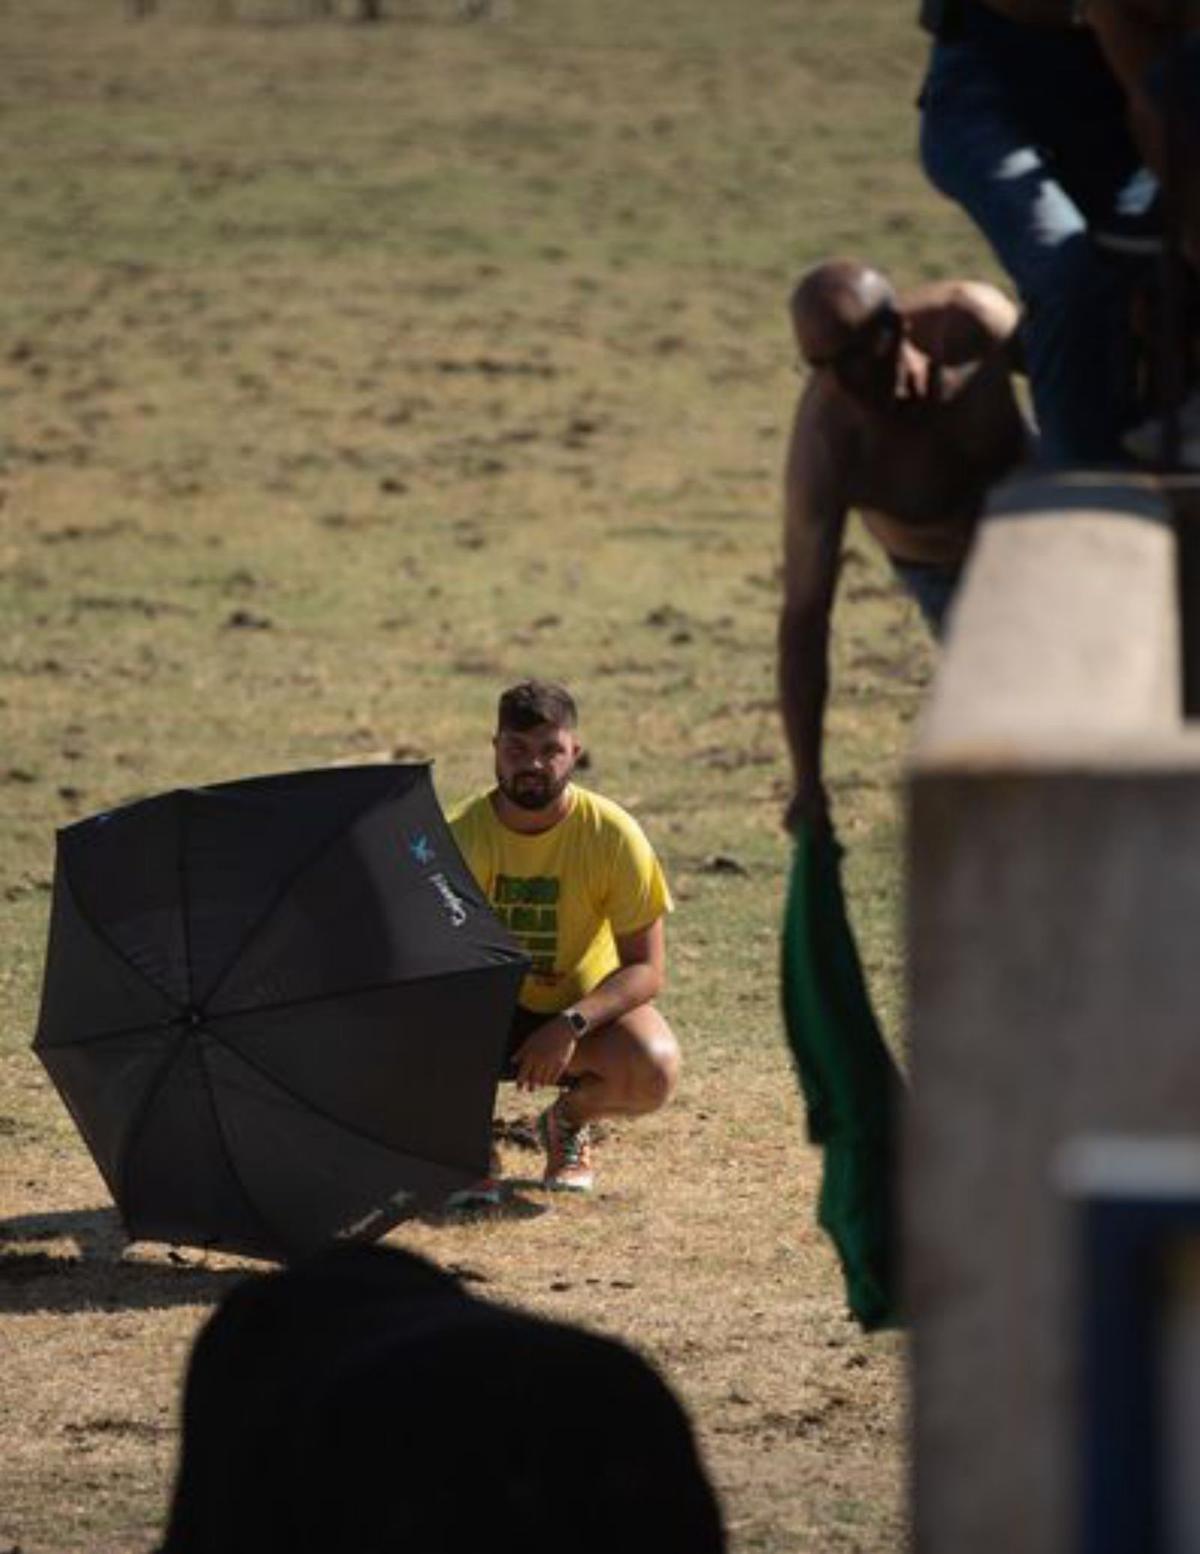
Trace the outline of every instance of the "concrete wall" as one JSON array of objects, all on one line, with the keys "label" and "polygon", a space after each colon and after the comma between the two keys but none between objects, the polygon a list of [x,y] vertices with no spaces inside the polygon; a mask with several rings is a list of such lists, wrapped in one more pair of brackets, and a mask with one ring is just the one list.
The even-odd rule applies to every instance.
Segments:
[{"label": "concrete wall", "polygon": [[1183,723],[1176,543],[1164,505],[1146,482],[1079,479],[1012,486],[997,494],[958,603],[909,769],[909,934],[912,1088],[904,1151],[905,1252],[913,1335],[914,1523],[917,1554],[1064,1554],[1073,1549],[1077,1454],[1072,1268],[1066,1211],[1050,1180],[1059,1145],[1081,1132],[1184,1133],[1200,1130],[1200,736]]}]

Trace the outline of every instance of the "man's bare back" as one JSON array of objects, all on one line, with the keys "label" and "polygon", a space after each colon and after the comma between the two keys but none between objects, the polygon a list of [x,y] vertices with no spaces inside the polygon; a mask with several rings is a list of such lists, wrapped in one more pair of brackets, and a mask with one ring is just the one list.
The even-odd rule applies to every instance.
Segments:
[{"label": "man's bare back", "polygon": [[1026,456],[1030,435],[1010,380],[1018,310],[1001,292],[980,282],[934,283],[900,297],[877,270],[837,260],[808,273],[793,294],[792,313],[797,342],[811,372],[797,409],[785,470],[784,603],[780,624],[780,687],[796,783],[791,819],[827,819],[820,773],[823,717],[828,678],[828,633],[846,518],[855,509],[902,576],[915,568],[949,595],[968,551],[988,489]]}]

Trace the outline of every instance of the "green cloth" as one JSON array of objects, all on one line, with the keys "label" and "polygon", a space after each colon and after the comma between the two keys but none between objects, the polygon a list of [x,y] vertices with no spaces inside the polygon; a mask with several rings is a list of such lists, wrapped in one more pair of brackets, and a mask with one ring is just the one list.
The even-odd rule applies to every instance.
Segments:
[{"label": "green cloth", "polygon": [[796,835],[783,929],[782,993],[785,1028],[805,1100],[810,1139],[823,1147],[823,1176],[817,1222],[831,1236],[840,1257],[851,1313],[866,1330],[896,1324],[899,1319],[896,1177],[897,1119],[903,1091],[902,1079],[880,1033],[868,995],[845,904],[840,871],[841,848],[832,834],[802,826]]}]

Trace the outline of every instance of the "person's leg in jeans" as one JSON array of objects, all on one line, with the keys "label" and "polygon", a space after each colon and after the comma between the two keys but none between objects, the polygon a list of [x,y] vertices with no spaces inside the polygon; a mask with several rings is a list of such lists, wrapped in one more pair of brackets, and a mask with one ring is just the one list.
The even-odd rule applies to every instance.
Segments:
[{"label": "person's leg in jeans", "polygon": [[[1025,81],[1017,92],[1005,72],[1019,70],[1011,58],[998,59],[986,44],[970,41],[936,44],[923,99],[920,155],[927,175],[939,190],[964,207],[991,245],[1016,286],[1025,310],[1023,333],[1031,390],[1040,430],[1042,459],[1053,466],[1121,463],[1119,436],[1129,418],[1128,277],[1120,263],[1100,252],[1089,235],[1087,215],[1063,185],[1061,170],[1030,132],[1028,100],[1033,83]],[[1040,104],[1044,117],[1060,110],[1066,123],[1077,104],[1051,96]],[[1121,167],[1109,181],[1114,186],[1129,170]]]}]

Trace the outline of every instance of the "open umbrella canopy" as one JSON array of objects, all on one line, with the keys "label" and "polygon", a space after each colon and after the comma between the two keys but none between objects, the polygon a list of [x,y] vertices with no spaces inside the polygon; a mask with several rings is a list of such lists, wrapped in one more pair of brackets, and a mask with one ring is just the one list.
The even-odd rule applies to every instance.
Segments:
[{"label": "open umbrella canopy", "polygon": [[335,1239],[375,1239],[416,1207],[431,1206],[486,1173],[495,1090],[525,957],[489,908],[463,861],[435,799],[427,765],[383,765],[282,774],[163,794],[79,822],[60,831],[41,1012],[34,1046],[84,1136],[132,1238],[216,1247],[274,1259],[301,1255]]}]

